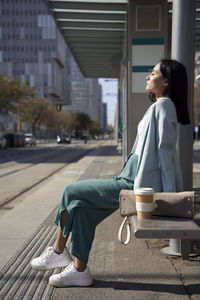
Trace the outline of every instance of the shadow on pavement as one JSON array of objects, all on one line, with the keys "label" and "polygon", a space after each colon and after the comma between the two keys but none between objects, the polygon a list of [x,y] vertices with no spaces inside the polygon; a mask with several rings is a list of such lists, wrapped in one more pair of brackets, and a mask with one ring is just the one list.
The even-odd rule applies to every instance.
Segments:
[{"label": "shadow on pavement", "polygon": [[[21,148],[13,149],[9,149],[2,152],[1,151],[0,163],[16,162],[19,163],[36,163],[40,162],[45,163],[45,161],[48,163],[57,163],[57,162],[61,163],[65,163],[69,158],[70,153],[78,152],[82,151],[86,151],[88,152],[84,155],[90,156],[94,156],[91,152],[95,149],[87,149],[84,145],[81,149],[76,147],[68,147],[66,146],[61,149],[59,148],[43,148],[19,149]],[[111,145],[107,146],[106,145],[104,146],[100,146],[99,149],[98,154],[94,155],[99,157],[104,156],[121,156],[117,150],[116,147]]]},{"label": "shadow on pavement", "polygon": [[187,285],[183,287],[180,283],[180,285],[176,284],[162,284],[154,283],[156,284],[150,283],[129,282],[124,281],[122,282],[116,281],[112,281],[94,280],[94,284],[93,288],[112,288],[116,290],[122,290],[147,291],[163,293],[164,292],[175,294],[183,295],[187,294],[191,295],[196,294],[200,294],[200,288],[199,284],[197,284]]}]

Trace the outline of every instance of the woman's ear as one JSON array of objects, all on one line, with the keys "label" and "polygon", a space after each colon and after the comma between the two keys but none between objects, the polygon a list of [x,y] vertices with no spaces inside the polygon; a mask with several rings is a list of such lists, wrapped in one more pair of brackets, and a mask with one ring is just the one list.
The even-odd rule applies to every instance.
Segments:
[{"label": "woman's ear", "polygon": [[168,82],[166,78],[165,78],[163,82],[163,86],[167,87],[168,86]]}]

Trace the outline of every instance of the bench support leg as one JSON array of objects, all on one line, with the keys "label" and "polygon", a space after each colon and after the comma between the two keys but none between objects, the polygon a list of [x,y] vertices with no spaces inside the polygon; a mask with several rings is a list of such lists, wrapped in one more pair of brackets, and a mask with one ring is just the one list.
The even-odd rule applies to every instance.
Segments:
[{"label": "bench support leg", "polygon": [[189,255],[193,253],[193,240],[188,240],[174,239],[170,239],[169,247],[166,247],[162,249],[162,253],[163,252],[166,254],[174,256],[181,256],[183,260],[187,260],[189,257]]},{"label": "bench support leg", "polygon": [[189,258],[189,254],[192,254],[193,250],[193,240],[178,240],[180,244],[181,256],[183,260],[188,260]]}]

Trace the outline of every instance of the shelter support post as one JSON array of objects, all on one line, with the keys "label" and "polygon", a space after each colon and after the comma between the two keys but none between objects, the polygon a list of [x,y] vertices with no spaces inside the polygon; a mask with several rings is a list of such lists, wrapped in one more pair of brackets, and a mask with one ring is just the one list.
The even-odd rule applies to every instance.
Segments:
[{"label": "shelter support post", "polygon": [[[185,65],[187,71],[188,77],[188,108],[190,116],[191,123],[188,125],[180,125],[178,144],[178,150],[182,169],[183,177],[183,186],[184,190],[191,190],[193,187],[193,103],[194,69],[194,49],[195,27],[195,0],[187,1],[189,0],[174,0],[173,3],[172,26],[172,42],[171,57],[179,61]],[[170,244],[167,250],[169,254],[173,252],[178,255],[181,253],[183,258],[185,257],[187,258],[189,254],[188,252],[192,253],[193,246],[193,241],[185,240],[184,242],[179,240],[170,240]]]}]

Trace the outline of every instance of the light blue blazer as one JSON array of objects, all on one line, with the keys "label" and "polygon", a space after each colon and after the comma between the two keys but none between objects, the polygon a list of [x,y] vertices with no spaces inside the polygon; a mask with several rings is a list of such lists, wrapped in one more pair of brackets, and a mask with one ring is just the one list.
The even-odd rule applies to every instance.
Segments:
[{"label": "light blue blazer", "polygon": [[[178,127],[176,110],[173,102],[168,97],[163,97],[150,106],[145,115],[146,117],[145,127],[142,136],[142,150],[138,157],[138,163],[134,185],[134,189],[141,187],[150,187],[154,188],[155,192],[179,192],[183,190],[182,177],[181,170],[176,148],[177,140],[177,127]],[[132,150],[133,154],[136,150],[138,139],[138,134]]]}]

